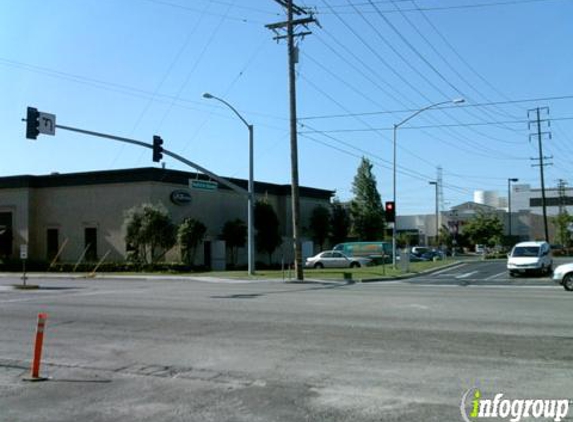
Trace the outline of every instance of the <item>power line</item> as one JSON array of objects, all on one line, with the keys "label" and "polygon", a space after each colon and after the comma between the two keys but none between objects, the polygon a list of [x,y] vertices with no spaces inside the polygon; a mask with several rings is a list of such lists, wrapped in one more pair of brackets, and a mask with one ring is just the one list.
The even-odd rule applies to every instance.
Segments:
[{"label": "power line", "polygon": [[[474,122],[466,122],[451,124],[424,125],[420,126],[406,126],[400,130],[413,130],[452,127],[461,127],[482,126],[504,124],[525,124],[531,122],[528,120],[514,120],[508,121]],[[366,132],[373,131],[392,131],[394,127],[381,127],[379,128],[347,129],[333,129],[321,131],[324,133]],[[553,121],[560,121],[573,120],[573,116],[569,116],[567,117],[559,117],[550,119]]]},{"label": "power line", "polygon": [[[399,79],[428,102],[432,102],[432,100],[416,87],[392,66],[354,29],[340,16],[335,13],[335,15],[350,32],[379,60]],[[362,19],[371,27],[388,46],[393,51],[414,71],[429,83],[443,95],[446,96],[446,94],[434,85],[417,69],[412,66],[395,47],[384,38],[378,29],[371,24],[363,15],[361,15]],[[475,143],[474,141],[455,132],[455,130],[451,128],[444,128],[458,138],[463,138],[465,143]],[[470,128],[472,131],[480,136],[496,141],[500,141],[499,139],[483,133],[474,128]],[[460,121],[444,111],[445,114],[454,121],[458,122]],[[325,0],[321,0],[326,7],[330,8],[330,5]]]},{"label": "power line", "polygon": [[[542,97],[525,99],[485,102],[472,104],[450,105],[436,107],[435,110],[457,108],[480,107],[484,107],[501,105],[533,102],[566,100],[573,99],[573,95],[563,95],[561,96],[554,96]],[[398,110],[389,110],[340,114],[318,115],[312,116],[300,117],[299,120],[316,120],[320,119],[343,118],[358,116],[378,115],[400,113],[411,113],[416,111],[419,109],[402,109]]]},{"label": "power line", "polygon": [[[428,11],[437,11],[461,9],[478,8],[483,8],[497,6],[520,5],[531,3],[543,3],[553,1],[570,1],[568,0],[508,0],[504,1],[500,1],[485,3],[478,3],[462,5],[442,6],[426,7],[406,9],[402,9],[403,12]],[[382,10],[381,13],[387,14],[398,13],[398,11],[394,9]],[[349,11],[330,12],[332,13],[349,14],[355,14],[355,12]],[[367,5],[367,3],[353,3],[350,5],[359,6]],[[345,5],[335,5],[336,8],[349,7]],[[375,13],[371,11],[365,13]]]},{"label": "power line", "polygon": [[[262,25],[265,22],[253,20],[242,17],[235,16],[231,16],[225,13],[209,12],[204,12],[199,9],[179,4],[173,3],[163,0],[139,0],[161,5],[197,13],[223,18],[226,20],[230,20],[235,21],[246,23]],[[234,6],[234,5],[230,3],[224,2],[218,2],[221,4]],[[255,9],[242,6],[235,6],[236,7],[249,9],[252,11]],[[261,12],[260,8],[257,12]]]}]

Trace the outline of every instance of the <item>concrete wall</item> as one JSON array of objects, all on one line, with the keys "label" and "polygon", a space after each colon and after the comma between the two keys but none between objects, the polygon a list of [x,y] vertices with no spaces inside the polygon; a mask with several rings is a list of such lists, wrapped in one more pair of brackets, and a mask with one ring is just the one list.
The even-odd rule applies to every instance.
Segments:
[{"label": "concrete wall", "polygon": [[[207,226],[206,241],[216,242],[226,221],[239,218],[247,222],[247,198],[225,188],[212,191],[188,189],[182,184],[147,182],[114,183],[74,186],[10,189],[0,189],[0,211],[8,211],[12,213],[14,233],[13,255],[16,256],[20,244],[29,243],[29,255],[31,259],[47,260],[47,229],[57,229],[60,246],[67,240],[60,261],[76,262],[85,248],[85,228],[97,228],[97,256],[101,257],[109,251],[108,261],[120,261],[126,257],[124,218],[128,209],[145,203],[162,204],[168,211],[174,224],[179,224],[186,218],[196,218]],[[285,261],[292,261],[292,243],[290,197],[257,194],[257,199],[266,197],[277,213],[284,241],[273,256],[273,260],[280,261],[284,257]],[[329,206],[329,200],[302,197],[301,202],[301,224],[303,228],[308,226],[312,209],[318,205]],[[192,198],[188,204],[177,205],[169,198],[174,190],[186,190]],[[179,251],[177,246],[166,255],[167,260],[179,260]],[[247,263],[247,248],[240,248],[238,258],[238,263]],[[203,247],[197,249],[196,263],[204,263]],[[267,261],[267,256],[257,256],[256,260]]]}]

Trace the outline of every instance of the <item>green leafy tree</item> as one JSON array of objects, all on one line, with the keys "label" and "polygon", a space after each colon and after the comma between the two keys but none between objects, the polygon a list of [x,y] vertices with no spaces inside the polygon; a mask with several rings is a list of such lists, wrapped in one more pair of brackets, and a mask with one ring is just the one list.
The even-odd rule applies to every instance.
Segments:
[{"label": "green leafy tree", "polygon": [[323,206],[319,205],[312,210],[310,221],[310,230],[312,234],[313,241],[318,244],[321,251],[323,248],[323,246],[329,234],[331,226],[330,213],[329,209]]},{"label": "green leafy tree", "polygon": [[194,264],[197,248],[203,241],[207,230],[205,225],[201,221],[191,218],[186,218],[179,226],[177,233],[177,240],[179,244],[181,253],[181,259],[185,264],[190,265]]},{"label": "green leafy tree", "polygon": [[254,225],[256,230],[257,230],[255,243],[257,251],[267,253],[269,258],[269,266],[272,262],[272,254],[282,242],[282,240],[279,229],[279,220],[272,206],[265,200],[260,200],[256,202],[254,212]]},{"label": "green leafy tree", "polygon": [[503,235],[503,224],[497,215],[490,213],[478,213],[463,226],[464,233],[474,244],[484,244],[490,246],[494,246],[500,243]]},{"label": "green leafy tree", "polygon": [[341,204],[339,200],[335,198],[332,204],[332,210],[330,220],[330,224],[331,230],[330,235],[330,239],[333,245],[344,242],[347,238],[350,230],[350,216],[348,210]]},{"label": "green leafy tree", "polygon": [[405,248],[409,246],[418,244],[417,240],[419,236],[417,234],[407,233],[398,233],[396,237],[396,241],[397,247],[401,248]]},{"label": "green leafy tree", "polygon": [[571,234],[569,230],[571,223],[573,223],[573,217],[565,209],[556,216],[551,218],[551,222],[554,224],[556,232],[556,237],[555,239],[556,243],[560,244],[567,247],[571,246]]},{"label": "green leafy tree", "polygon": [[144,263],[153,263],[162,258],[168,250],[174,246],[176,240],[175,235],[176,228],[172,222],[166,209],[161,205],[143,204],[143,205],[132,208],[126,212],[124,223],[126,230],[126,234],[125,241],[130,252],[129,258],[135,262]]},{"label": "green leafy tree", "polygon": [[231,265],[235,267],[238,253],[238,248],[245,246],[248,232],[246,223],[240,219],[237,219],[228,221],[224,224],[220,238],[226,242],[226,247],[231,251]]},{"label": "green leafy tree", "polygon": [[351,202],[350,211],[352,219],[352,233],[362,240],[379,240],[384,238],[384,231],[385,225],[384,214],[384,210],[379,192],[378,193],[376,179],[372,171],[373,164],[367,159],[363,157],[353,182],[352,191],[355,197]]}]

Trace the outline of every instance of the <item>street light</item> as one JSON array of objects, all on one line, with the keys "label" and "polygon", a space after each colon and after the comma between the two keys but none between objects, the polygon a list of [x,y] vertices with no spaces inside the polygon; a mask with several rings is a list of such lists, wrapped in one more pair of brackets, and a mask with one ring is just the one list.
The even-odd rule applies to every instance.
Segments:
[{"label": "street light", "polygon": [[[399,123],[393,125],[393,200],[396,205],[396,153],[397,129],[404,124],[419,114],[431,108],[441,105],[450,103],[457,104],[465,103],[465,99],[460,98],[451,100],[435,103],[425,107],[417,111]],[[393,226],[392,235],[393,265],[393,268],[396,269],[396,229],[397,219]]]},{"label": "street light", "polygon": [[213,99],[222,103],[232,110],[239,119],[247,126],[249,133],[249,169],[248,192],[248,270],[248,274],[253,276],[255,272],[254,247],[254,180],[253,176],[254,170],[253,137],[253,125],[249,124],[239,113],[233,106],[226,101],[209,93],[204,93],[203,97],[207,99]]},{"label": "street light", "polygon": [[438,247],[439,227],[439,219],[438,198],[438,182],[436,181],[430,181],[429,184],[431,185],[435,185],[435,217],[436,237],[436,247]]},{"label": "street light", "polygon": [[[512,234],[512,225],[511,204],[511,182],[517,182],[520,180],[517,178],[508,178],[508,219],[509,217],[508,226],[508,237],[511,238]],[[511,241],[511,239],[508,240]]]}]

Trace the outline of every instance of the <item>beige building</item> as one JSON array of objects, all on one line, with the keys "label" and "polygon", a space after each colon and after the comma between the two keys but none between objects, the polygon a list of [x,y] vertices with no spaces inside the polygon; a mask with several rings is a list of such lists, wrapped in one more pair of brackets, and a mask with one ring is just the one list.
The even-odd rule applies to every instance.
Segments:
[{"label": "beige building", "polygon": [[[0,257],[19,258],[21,245],[28,245],[28,259],[41,261],[52,259],[61,248],[60,261],[76,262],[87,248],[87,259],[94,260],[108,253],[108,261],[124,261],[126,254],[125,233],[123,225],[125,212],[131,208],[145,203],[162,204],[168,210],[173,222],[179,224],[184,218],[191,217],[201,221],[208,227],[204,244],[197,255],[196,263],[211,266],[213,246],[217,243],[220,252],[221,246],[217,239],[226,221],[239,218],[247,222],[247,199],[221,184],[200,183],[209,180],[202,174],[156,168],[133,169],[38,176],[26,175],[0,178]],[[291,260],[292,250],[289,240],[292,236],[290,185],[281,185],[259,182],[255,182],[256,199],[266,197],[278,215],[281,231],[284,239],[283,246],[275,254],[275,259],[279,260],[284,256],[287,262]],[[319,205],[328,206],[333,192],[328,190],[300,187],[301,225],[307,228],[312,210]],[[228,179],[239,186],[247,189],[247,180]],[[239,257],[239,263],[246,263],[246,250],[242,250]],[[177,259],[177,250],[173,250],[168,258]],[[260,259],[266,261],[265,254]]]}]

